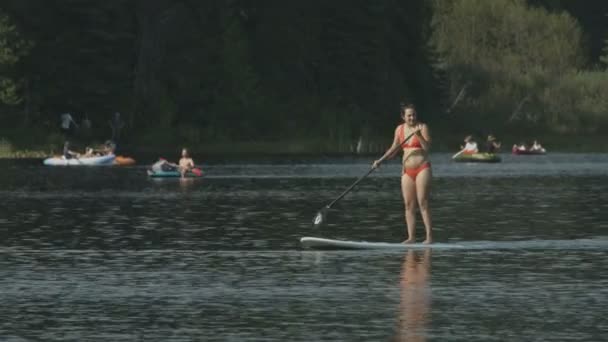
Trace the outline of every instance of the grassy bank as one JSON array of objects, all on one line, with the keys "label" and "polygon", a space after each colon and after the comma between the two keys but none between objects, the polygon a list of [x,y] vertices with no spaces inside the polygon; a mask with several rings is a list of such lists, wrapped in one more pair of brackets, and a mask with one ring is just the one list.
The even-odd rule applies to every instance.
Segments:
[{"label": "grassy bank", "polygon": [[34,146],[27,148],[15,147],[11,142],[6,139],[0,138],[0,158],[43,158],[48,156],[52,153],[52,149],[39,146]]}]

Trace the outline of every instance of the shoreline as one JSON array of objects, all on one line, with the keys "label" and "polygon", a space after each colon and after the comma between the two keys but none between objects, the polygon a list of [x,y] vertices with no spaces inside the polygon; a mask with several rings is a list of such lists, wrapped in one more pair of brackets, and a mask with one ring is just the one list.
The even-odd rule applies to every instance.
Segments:
[{"label": "shoreline", "polygon": [[[118,143],[117,155],[130,156],[151,156],[155,158],[177,156],[182,147],[188,147],[194,156],[216,157],[227,156],[233,157],[238,156],[248,157],[265,156],[291,156],[295,157],[306,156],[377,156],[383,154],[389,146],[390,139],[374,137],[360,142],[352,140],[346,141],[332,141],[325,139],[303,139],[268,141],[203,142],[179,144],[167,141],[162,144],[154,143],[145,143],[135,138],[123,144]],[[547,154],[556,153],[608,153],[608,145],[604,136],[539,135],[535,136],[547,150]],[[56,143],[38,144],[29,144],[25,142],[13,142],[0,137],[0,159],[20,159],[45,158],[55,155],[61,154],[62,146]],[[451,133],[437,133],[431,152],[450,153],[458,153],[463,135]],[[525,138],[515,135],[504,134],[501,139],[503,143],[500,154],[511,153],[511,148],[514,143],[529,142],[530,138]],[[81,143],[76,145],[75,150],[84,150],[85,144]],[[483,148],[485,142],[478,141],[479,146]],[[93,140],[89,145],[96,145]]]},{"label": "shoreline", "polygon": [[[369,149],[365,151],[357,152],[353,149],[346,149],[300,148],[292,146],[277,148],[277,146],[283,144],[257,143],[253,146],[249,143],[242,143],[250,146],[245,148],[239,144],[227,144],[200,145],[195,147],[189,147],[193,155],[198,156],[219,157],[223,156],[230,157],[240,156],[245,157],[271,157],[275,156],[296,157],[305,157],[309,156],[330,157],[380,156],[386,150],[380,149]],[[131,156],[151,156],[162,157],[178,155],[181,147],[164,147],[135,148],[131,146],[126,146],[117,150],[116,155]],[[44,159],[61,153],[57,150],[53,150],[49,148],[44,149],[0,150],[0,159]],[[608,147],[591,149],[580,146],[565,148],[547,148],[547,154],[556,153],[608,153]],[[460,150],[443,148],[435,148],[430,153],[455,153]],[[502,147],[498,154],[511,154],[511,147]]]}]

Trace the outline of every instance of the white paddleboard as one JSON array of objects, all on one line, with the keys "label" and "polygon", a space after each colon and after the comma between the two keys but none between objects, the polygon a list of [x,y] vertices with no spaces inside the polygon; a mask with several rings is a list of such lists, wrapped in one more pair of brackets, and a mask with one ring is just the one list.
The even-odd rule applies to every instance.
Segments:
[{"label": "white paddleboard", "polygon": [[464,246],[453,244],[439,243],[427,244],[417,243],[411,244],[379,242],[357,241],[338,240],[313,237],[303,237],[299,240],[304,248],[319,249],[405,249],[444,248],[464,248]]}]

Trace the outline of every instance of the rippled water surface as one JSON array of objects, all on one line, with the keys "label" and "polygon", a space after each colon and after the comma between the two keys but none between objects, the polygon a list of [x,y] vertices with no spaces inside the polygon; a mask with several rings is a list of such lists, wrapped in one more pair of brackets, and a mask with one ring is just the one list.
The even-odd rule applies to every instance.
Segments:
[{"label": "rippled water surface", "polygon": [[[374,241],[397,242],[404,239],[403,205],[399,191],[399,163],[391,162],[365,180],[329,212],[326,225],[315,229],[310,223],[317,210],[328,203],[368,170],[372,158],[260,159],[209,161],[203,164],[206,175],[202,180],[148,179],[144,167],[43,167],[40,161],[0,161],[0,340],[5,341],[259,341],[438,341],[451,340],[474,341],[605,341],[608,330],[605,309],[608,305],[608,154],[550,154],[546,156],[504,156],[501,164],[464,164],[451,162],[448,154],[432,155],[434,178],[432,200],[435,239],[442,247],[416,250],[316,251],[301,249],[298,238],[305,236]],[[423,227],[419,221],[418,240],[423,240]]]}]

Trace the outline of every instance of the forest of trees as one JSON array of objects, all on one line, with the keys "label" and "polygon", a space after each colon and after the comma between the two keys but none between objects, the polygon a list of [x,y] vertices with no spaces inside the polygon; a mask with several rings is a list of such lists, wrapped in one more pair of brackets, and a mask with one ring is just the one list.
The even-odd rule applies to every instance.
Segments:
[{"label": "forest of trees", "polygon": [[125,119],[125,142],[142,144],[268,141],[320,141],[338,143],[389,136],[399,120],[398,111],[400,101],[415,102],[422,120],[431,123],[437,131],[506,133],[525,130],[555,134],[595,134],[608,127],[608,1],[543,0],[329,0],[290,1],[218,0],[120,0],[104,1],[60,0],[3,0],[0,9],[0,138],[33,144],[60,144],[59,115],[68,111],[79,121],[86,116],[92,121],[92,139],[108,138],[111,114],[119,110]]}]

